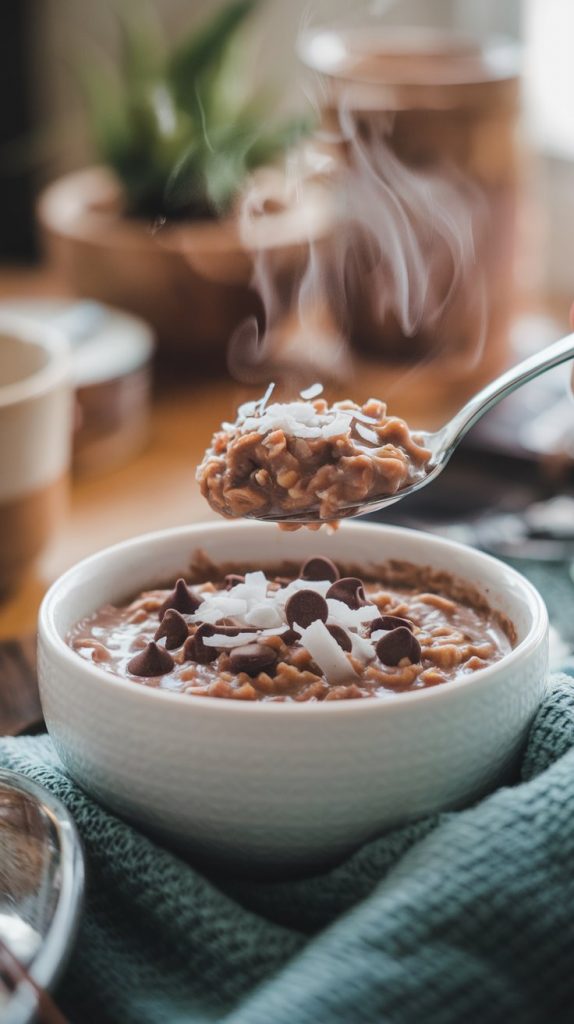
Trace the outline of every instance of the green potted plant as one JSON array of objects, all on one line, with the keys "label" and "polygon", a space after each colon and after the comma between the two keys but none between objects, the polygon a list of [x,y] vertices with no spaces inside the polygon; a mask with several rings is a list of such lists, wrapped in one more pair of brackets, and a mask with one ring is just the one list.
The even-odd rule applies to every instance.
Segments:
[{"label": "green potted plant", "polygon": [[298,139],[305,127],[302,118],[278,119],[265,95],[250,85],[241,31],[258,0],[234,0],[169,50],[154,25],[147,24],[138,5],[137,20],[121,18],[121,57],[117,71],[95,66],[82,75],[94,142],[101,164],[65,177],[50,185],[39,199],[38,214],[48,253],[75,293],[117,305],[142,315],[155,327],[162,347],[201,357],[203,362],[220,360],[231,332],[244,317],[258,310],[258,297],[250,288],[253,252],[265,250],[280,264],[290,264],[306,248],[305,210],[291,211],[280,202],[264,204],[246,246],[236,223],[241,191],[249,177],[259,173]]}]

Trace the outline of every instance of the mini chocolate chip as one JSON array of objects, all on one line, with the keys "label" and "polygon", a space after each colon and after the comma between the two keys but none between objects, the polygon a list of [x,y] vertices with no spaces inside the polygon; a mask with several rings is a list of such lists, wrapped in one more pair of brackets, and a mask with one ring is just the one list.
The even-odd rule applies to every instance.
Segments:
[{"label": "mini chocolate chip", "polygon": [[391,666],[395,666],[406,656],[413,664],[421,661],[421,648],[419,642],[407,628],[402,626],[392,630],[378,640],[375,648],[377,656],[382,663]]},{"label": "mini chocolate chip", "polygon": [[326,595],[327,599],[333,599],[338,600],[345,604],[353,610],[371,603],[366,598],[362,581],[358,578],[352,577],[345,577],[336,581],[328,590]]},{"label": "mini chocolate chip", "polygon": [[134,675],[145,677],[151,677],[163,675],[170,671],[174,665],[174,661],[170,654],[163,648],[158,646],[153,640],[147,644],[145,648],[131,659],[127,667],[129,672]]},{"label": "mini chocolate chip", "polygon": [[230,590],[234,586],[245,582],[245,577],[242,575],[230,573],[225,576],[224,581],[224,586],[226,590]]},{"label": "mini chocolate chip", "polygon": [[314,591],[305,589],[296,592],[286,601],[285,612],[288,623],[292,628],[295,623],[303,629],[316,620],[326,621],[328,617],[328,607],[324,598]]},{"label": "mini chocolate chip", "polygon": [[195,633],[186,640],[183,649],[183,656],[184,660],[191,660],[201,664],[207,664],[213,661],[217,658],[219,653],[217,648],[205,645],[202,640],[208,636],[213,636],[217,629],[211,624],[204,623],[198,627]]},{"label": "mini chocolate chip", "polygon": [[339,579],[340,575],[338,568],[333,561],[326,557],[320,556],[316,556],[308,559],[304,564],[300,572],[300,578],[305,580],[316,581],[329,581],[333,583]]},{"label": "mini chocolate chip", "polygon": [[188,626],[183,616],[175,609],[171,608],[166,611],[154,636],[154,640],[158,640],[164,636],[166,639],[165,647],[169,650],[174,649],[182,645],[188,636]]},{"label": "mini chocolate chip", "polygon": [[279,635],[284,644],[288,645],[292,645],[296,643],[300,642],[301,638],[299,633],[294,630],[289,628]]},{"label": "mini chocolate chip", "polygon": [[186,584],[184,578],[179,578],[176,583],[174,589],[168,596],[159,610],[160,620],[165,613],[168,609],[173,609],[185,614],[193,614],[199,607],[201,602],[189,589]]},{"label": "mini chocolate chip", "polygon": [[335,624],[327,625],[328,631],[338,644],[344,651],[349,652],[352,650],[352,640],[348,633],[341,627]]},{"label": "mini chocolate chip", "polygon": [[408,629],[412,632],[414,628],[413,623],[408,619],[392,615],[383,615],[369,622],[369,635],[379,630],[391,630],[400,627],[404,627]]},{"label": "mini chocolate chip", "polygon": [[270,646],[260,643],[250,643],[233,649],[230,653],[230,668],[235,673],[243,672],[253,677],[262,672],[269,672],[273,670],[277,661],[277,654]]}]

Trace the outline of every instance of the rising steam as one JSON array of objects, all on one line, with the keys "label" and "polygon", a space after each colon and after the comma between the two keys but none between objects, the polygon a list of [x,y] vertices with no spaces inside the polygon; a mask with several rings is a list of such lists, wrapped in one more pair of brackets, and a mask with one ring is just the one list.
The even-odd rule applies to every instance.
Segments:
[{"label": "rising steam", "polygon": [[[357,309],[366,311],[380,333],[380,354],[391,351],[394,358],[408,363],[415,352],[421,359],[415,340],[432,333],[434,341],[421,350],[427,360],[441,354],[435,338],[443,333],[450,347],[457,330],[461,338],[456,355],[464,358],[469,368],[480,361],[486,332],[487,309],[483,251],[489,226],[487,205],[478,186],[452,166],[411,166],[400,160],[389,142],[394,118],[359,121],[343,99],[339,109],[338,159],[329,156],[329,146],[316,149],[310,164],[307,153],[291,159],[285,178],[282,201],[291,211],[303,202],[309,187],[321,187],[330,198],[329,229],[322,233],[308,231],[303,262],[286,287],[269,250],[256,253],[253,283],[261,298],[265,312],[265,330],[261,334],[254,319],[241,326],[229,343],[229,370],[240,380],[262,380],[268,373],[278,331],[283,333],[281,359],[288,364],[303,358],[312,374],[334,377],[348,374],[347,338],[361,328],[353,322]],[[260,217],[266,202],[265,190],[255,183],[245,198],[241,213],[241,234],[248,248],[253,218]]]}]

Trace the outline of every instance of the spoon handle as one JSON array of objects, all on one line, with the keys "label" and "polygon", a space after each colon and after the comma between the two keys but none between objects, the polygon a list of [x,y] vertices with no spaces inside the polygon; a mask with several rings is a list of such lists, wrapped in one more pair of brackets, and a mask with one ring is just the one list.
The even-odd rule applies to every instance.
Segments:
[{"label": "spoon handle", "polygon": [[518,388],[545,372],[569,360],[574,358],[574,332],[515,365],[486,386],[471,398],[443,429],[443,448],[449,452],[455,447],[477,421],[491,408]]}]

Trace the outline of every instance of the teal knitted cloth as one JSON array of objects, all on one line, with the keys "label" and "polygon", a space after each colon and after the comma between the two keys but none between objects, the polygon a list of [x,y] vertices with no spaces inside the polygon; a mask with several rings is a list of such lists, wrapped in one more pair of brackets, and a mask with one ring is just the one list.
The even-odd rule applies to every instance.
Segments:
[{"label": "teal knitted cloth", "polygon": [[75,818],[85,846],[88,868],[87,902],[76,948],[56,998],[74,1024],[177,1024],[214,1021],[235,1024],[459,1024],[465,1022],[535,1024],[570,1022],[574,1019],[574,679],[557,675],[532,727],[516,785],[501,789],[469,810],[432,817],[371,842],[338,867],[303,881],[259,883],[207,878],[94,803],[68,778],[47,737],[0,740],[0,763],[39,781],[63,800]]}]

